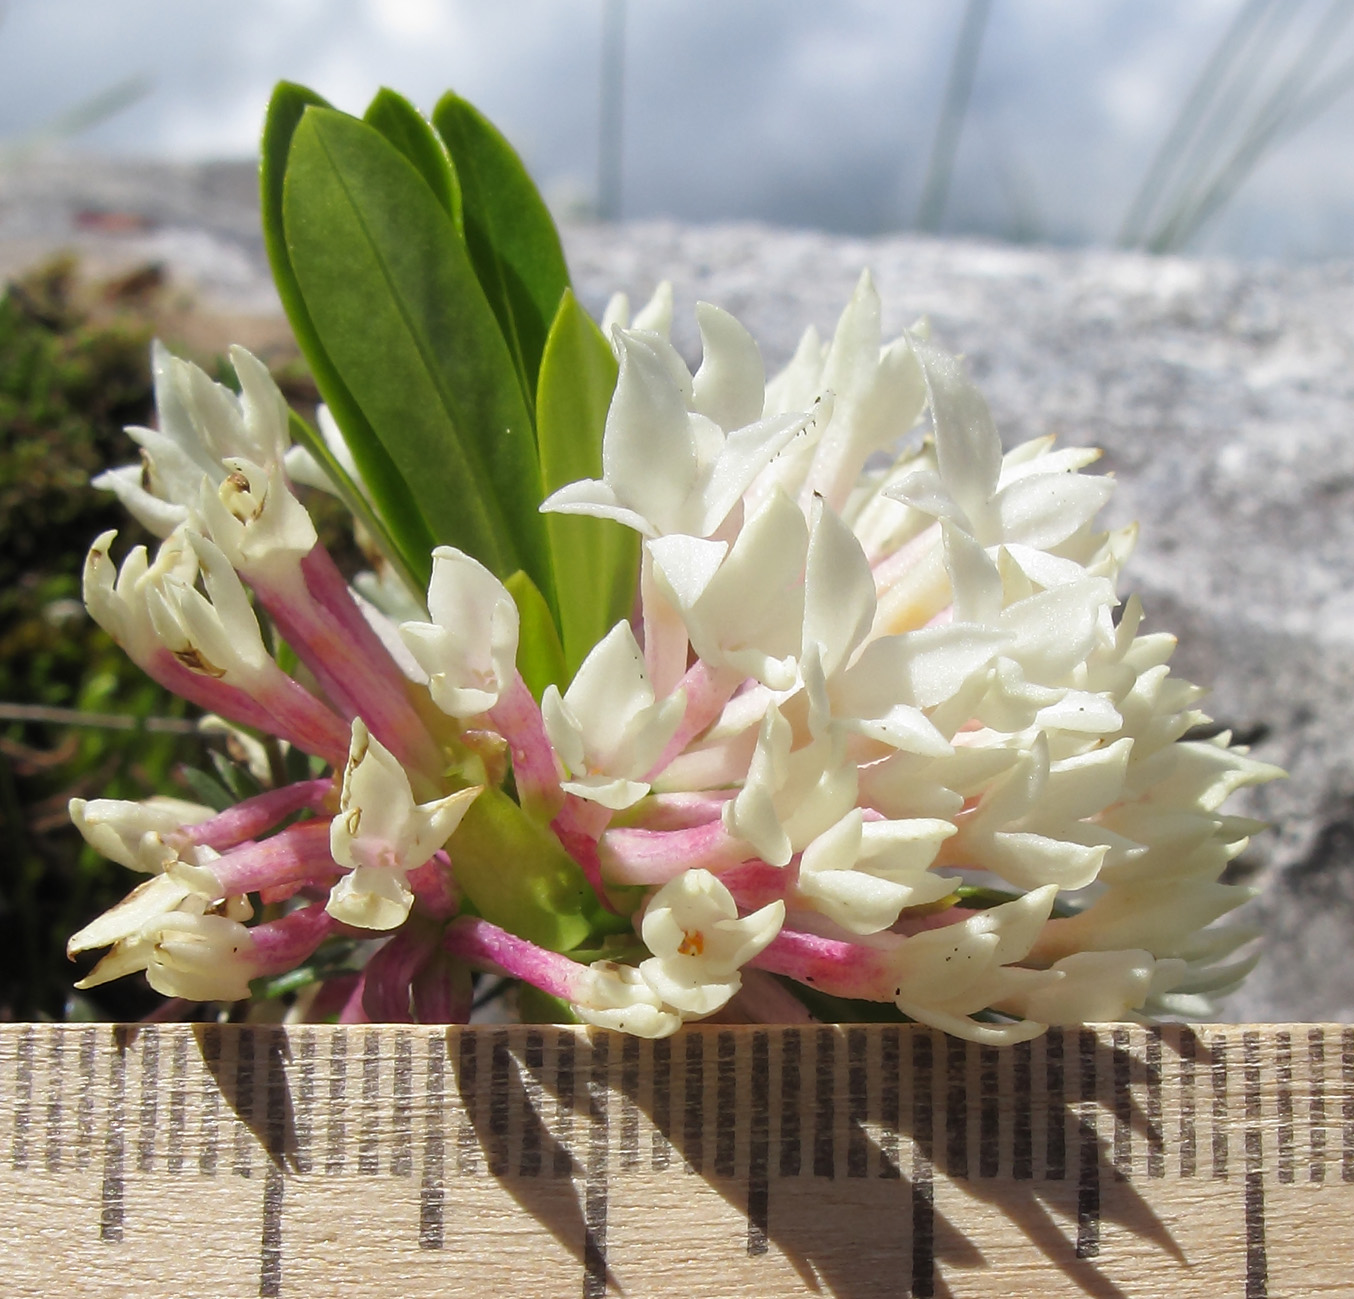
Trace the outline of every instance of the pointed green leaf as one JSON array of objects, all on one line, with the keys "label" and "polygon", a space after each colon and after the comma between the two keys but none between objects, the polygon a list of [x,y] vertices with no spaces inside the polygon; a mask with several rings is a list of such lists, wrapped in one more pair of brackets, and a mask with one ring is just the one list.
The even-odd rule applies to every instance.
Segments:
[{"label": "pointed green leaf", "polygon": [[296,276],[286,242],[283,217],[283,198],[287,163],[293,135],[308,107],[327,107],[326,100],[304,87],[281,81],[270,99],[263,136],[260,174],[262,221],[265,245],[277,289],[297,341],[323,396],[342,432],[375,505],[402,559],[401,567],[416,576],[418,588],[425,588],[431,569],[432,534],[401,476],[336,370],[320,340]]},{"label": "pointed green leaf", "polygon": [[533,401],[542,351],[562,294],[570,282],[558,234],[545,203],[517,154],[500,132],[469,103],[449,91],[435,107],[432,121],[447,146],[462,187],[466,240],[475,269],[511,348],[528,404]]},{"label": "pointed green leaf", "polygon": [[421,603],[425,599],[426,584],[406,563],[401,550],[382,519],[373,509],[366,497],[316,429],[295,411],[289,411],[289,428],[293,442],[307,449],[332,483],[339,498],[354,517],[361,522],[387,560],[393,564],[413,596]]},{"label": "pointed green leaf", "polygon": [[372,127],[333,110],[309,108],[294,131],[282,200],[287,249],[317,334],[341,379],[410,489],[437,542],[451,544],[474,556],[502,578],[524,568],[549,602],[554,594],[544,524],[538,512],[542,486],[532,427],[506,347],[453,223],[415,168]]},{"label": "pointed green leaf", "polygon": [[374,127],[414,165],[464,237],[461,187],[454,167],[442,141],[430,124],[408,100],[388,88],[381,88],[368,107],[363,120]]},{"label": "pointed green leaf", "polygon": [[506,580],[505,586],[517,606],[520,622],[517,667],[533,697],[539,701],[547,684],[554,684],[563,689],[567,684],[569,676],[559,634],[549,608],[540,592],[524,572],[520,571]]},{"label": "pointed green leaf", "polygon": [[538,825],[504,792],[489,787],[472,802],[448,846],[456,879],[479,914],[494,924],[553,951],[566,952],[580,945],[593,929],[589,918],[598,910],[598,902],[580,868],[548,829]]},{"label": "pointed green leaf", "polygon": [[[569,290],[565,292],[545,346],[537,396],[537,436],[546,495],[570,482],[601,476],[601,445],[606,416],[617,378],[617,364],[609,344]],[[554,566],[565,658],[570,679],[593,646],[619,621],[629,616],[635,597],[640,555],[639,535],[610,519],[549,513],[545,517]]]}]

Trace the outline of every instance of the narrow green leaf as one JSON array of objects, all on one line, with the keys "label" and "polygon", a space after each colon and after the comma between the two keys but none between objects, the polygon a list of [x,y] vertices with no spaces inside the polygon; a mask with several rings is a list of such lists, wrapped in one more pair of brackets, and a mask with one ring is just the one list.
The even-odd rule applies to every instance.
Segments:
[{"label": "narrow green leaf", "polygon": [[262,222],[265,245],[277,289],[297,341],[325,401],[332,412],[402,560],[401,567],[415,575],[415,588],[424,589],[431,572],[433,536],[403,479],[336,370],[320,340],[291,261],[284,230],[283,203],[288,156],[297,126],[309,107],[329,107],[322,97],[295,83],[280,82],[270,101],[264,127],[260,174]]},{"label": "narrow green leaf", "polygon": [[289,411],[289,427],[293,441],[307,449],[325,472],[345,506],[364,526],[383,554],[395,567],[415,598],[421,602],[425,599],[426,581],[421,583],[418,575],[409,567],[401,550],[382,519],[374,510],[357,485],[317,431],[295,411]]},{"label": "narrow green leaf", "polygon": [[412,493],[438,542],[455,545],[503,577],[523,568],[550,602],[554,595],[544,523],[538,513],[542,486],[531,424],[504,342],[451,220],[412,165],[372,127],[332,110],[310,108],[294,131],[283,196],[283,217],[289,255],[324,350]]},{"label": "narrow green leaf", "polygon": [[559,236],[546,205],[518,155],[501,133],[469,103],[449,91],[436,105],[432,120],[450,153],[463,190],[465,238],[475,269],[511,349],[528,405],[534,400],[537,376],[548,331],[569,278]]},{"label": "narrow green leaf", "polygon": [[504,792],[490,788],[479,795],[469,808],[448,845],[456,879],[478,913],[492,923],[553,951],[566,952],[583,943],[593,928],[589,917],[598,910],[598,903],[579,866],[569,857],[549,830],[536,824]]},{"label": "narrow green leaf", "polygon": [[441,139],[429,123],[406,98],[387,88],[381,88],[368,107],[363,120],[374,127],[414,165],[464,237],[461,187],[453,164]]},{"label": "narrow green leaf", "polygon": [[547,684],[555,684],[562,689],[568,684],[569,676],[559,634],[549,608],[540,592],[525,572],[519,571],[507,579],[505,586],[518,608],[520,622],[517,667],[534,698],[539,701]]},{"label": "narrow green leaf", "polygon": [[[543,353],[537,399],[537,436],[546,494],[568,483],[601,475],[601,445],[606,416],[617,378],[617,363],[606,340],[569,290],[564,293]],[[640,555],[639,535],[612,520],[550,513],[545,518],[554,566],[565,658],[570,679],[593,646],[616,624],[630,614],[635,597]]]}]

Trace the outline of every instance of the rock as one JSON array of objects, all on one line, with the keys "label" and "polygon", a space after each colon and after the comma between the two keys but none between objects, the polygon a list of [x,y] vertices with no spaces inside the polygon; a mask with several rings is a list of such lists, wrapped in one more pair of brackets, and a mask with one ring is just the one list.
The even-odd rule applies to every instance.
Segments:
[{"label": "rock", "polygon": [[[769,369],[786,361],[806,323],[829,332],[862,267],[873,269],[893,332],[926,314],[940,343],[966,354],[1008,445],[1044,433],[1105,449],[1103,467],[1120,480],[1109,521],[1141,521],[1141,539],[1121,587],[1142,594],[1150,625],[1179,634],[1175,671],[1212,689],[1210,712],[1291,777],[1236,798],[1229,807],[1274,823],[1233,868],[1265,890],[1249,911],[1266,935],[1266,958],[1228,1010],[1233,1019],[1349,1019],[1354,1005],[1354,265],[1242,265],[1091,251],[1054,251],[904,237],[865,241],[748,226],[697,228],[657,224],[566,229],[566,245],[582,300],[596,312],[615,288],[642,302],[660,277],[674,280],[679,303],[676,339],[690,359],[699,353],[690,306],[701,297],[734,311],[761,341]],[[97,261],[157,257],[211,298],[275,313],[246,173],[160,167],[120,170],[106,166],[0,178],[0,268],[8,272],[57,243],[72,242]],[[140,212],[142,228],[106,229],[75,217],[80,210]]]}]

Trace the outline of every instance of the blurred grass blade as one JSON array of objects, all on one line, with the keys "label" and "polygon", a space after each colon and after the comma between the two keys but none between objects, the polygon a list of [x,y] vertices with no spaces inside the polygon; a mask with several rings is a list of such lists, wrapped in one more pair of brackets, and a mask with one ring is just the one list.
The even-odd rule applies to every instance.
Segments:
[{"label": "blurred grass blade", "polygon": [[[431,551],[436,542],[410,491],[335,367],[321,341],[294,269],[284,230],[283,201],[288,157],[295,131],[308,107],[327,108],[326,100],[303,86],[281,81],[270,99],[263,136],[260,175],[262,222],[265,245],[277,290],[297,341],[322,396],[338,424],[399,557],[401,572],[413,578],[413,592],[421,598],[431,573]],[[320,463],[330,469],[329,461],[320,456]],[[335,480],[342,493],[346,486]]]},{"label": "blurred grass blade", "polygon": [[555,684],[562,690],[568,685],[569,675],[559,634],[549,608],[539,590],[527,575],[520,570],[507,579],[505,586],[517,606],[520,622],[517,667],[533,697],[539,701],[547,684]]},{"label": "blurred grass blade", "polygon": [[[537,399],[537,436],[546,495],[571,481],[600,477],[602,434],[617,375],[617,363],[600,330],[584,312],[571,291],[564,293],[543,353]],[[629,616],[635,598],[640,552],[639,535],[612,520],[551,513],[544,516],[552,553],[561,617],[561,635],[570,680],[588,652],[618,621]]]},{"label": "blurred grass blade", "polygon": [[544,202],[516,152],[498,130],[470,104],[450,91],[435,106],[432,122],[448,148],[462,187],[465,235],[472,263],[507,340],[528,407],[534,403],[539,368],[549,328],[569,279],[558,233]]},{"label": "blurred grass blade", "polygon": [[284,229],[292,266],[325,353],[404,480],[439,543],[454,544],[503,578],[524,568],[550,604],[554,594],[544,526],[538,511],[542,485],[532,428],[508,351],[451,219],[415,168],[371,126],[333,110],[309,108],[294,129],[283,194]]},{"label": "blurred grass blade", "polygon": [[454,167],[441,139],[428,122],[408,100],[388,88],[381,88],[365,112],[363,120],[374,127],[414,165],[464,237],[461,187]]}]

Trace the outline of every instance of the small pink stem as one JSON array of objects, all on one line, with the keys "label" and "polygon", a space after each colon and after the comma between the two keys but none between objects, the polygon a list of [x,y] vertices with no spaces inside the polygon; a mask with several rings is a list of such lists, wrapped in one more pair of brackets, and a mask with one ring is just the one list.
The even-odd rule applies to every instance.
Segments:
[{"label": "small pink stem", "polygon": [[749,964],[772,973],[782,974],[816,989],[833,995],[877,1001],[893,1001],[895,985],[890,967],[890,952],[887,948],[869,947],[792,930],[784,929]]},{"label": "small pink stem", "polygon": [[676,792],[649,795],[624,815],[627,828],[640,828],[652,831],[681,830],[706,824],[720,817],[724,805],[735,797],[738,791],[731,789],[696,793]]},{"label": "small pink stem", "polygon": [[587,825],[596,804],[587,804],[586,809],[580,810],[575,806],[586,801],[568,795],[563,811],[551,824],[551,828],[561,845],[580,867],[601,904],[616,915],[620,912],[609,899],[603,878],[597,836]]},{"label": "small pink stem", "polygon": [[323,941],[338,929],[338,923],[318,903],[291,912],[277,920],[256,925],[249,930],[253,945],[253,961],[258,975],[285,973],[295,968],[311,956]]},{"label": "small pink stem", "polygon": [[368,1022],[414,1022],[410,1006],[411,986],[417,971],[437,948],[440,936],[435,928],[421,926],[415,929],[406,928],[399,931],[376,951],[365,966],[362,996],[362,1008]]},{"label": "small pink stem", "polygon": [[469,1022],[473,999],[473,989],[469,972],[464,965],[446,952],[434,952],[414,974],[411,986],[414,1011],[417,1022],[428,1024],[464,1024]]},{"label": "small pink stem", "polygon": [[677,686],[686,692],[686,709],[678,729],[644,779],[651,783],[702,732],[716,720],[745,678],[729,668],[712,668],[702,660],[698,660],[687,671]]},{"label": "small pink stem", "polygon": [[442,940],[443,950],[473,966],[528,982],[546,993],[571,1002],[579,1000],[578,984],[585,967],[560,954],[551,952],[477,917],[460,917],[448,927]]},{"label": "small pink stem", "polygon": [[284,786],[247,799],[219,814],[197,824],[186,826],[172,836],[174,843],[202,845],[221,852],[257,837],[291,814],[304,809],[321,814],[326,811],[325,803],[334,790],[333,780],[328,777]]},{"label": "small pink stem", "polygon": [[724,872],[720,877],[722,883],[729,889],[741,911],[747,912],[756,910],[776,900],[783,900],[796,879],[796,872],[791,869],[773,866],[757,858],[743,862]]},{"label": "small pink stem", "polygon": [[685,830],[655,831],[619,827],[605,832],[600,842],[603,877],[615,883],[633,885],[664,884],[689,869],[701,867],[718,875],[749,859],[749,849],[744,842],[728,834],[719,819]]},{"label": "small pink stem", "polygon": [[343,869],[333,860],[330,850],[330,822],[328,818],[306,821],[290,827],[267,839],[244,845],[210,863],[209,868],[220,882],[226,896],[327,881],[343,873]]},{"label": "small pink stem", "polygon": [[257,696],[204,673],[193,671],[180,662],[168,648],[160,647],[138,660],[138,666],[159,684],[209,712],[217,713],[236,723],[279,736],[303,750],[341,768],[347,757],[351,729],[323,704],[279,669],[270,675],[270,684]]},{"label": "small pink stem", "polygon": [[462,895],[455,881],[450,860],[446,852],[439,849],[424,865],[408,873],[407,881],[421,911],[432,919],[441,920],[449,919],[458,910]]},{"label": "small pink stem", "polygon": [[490,721],[508,743],[512,757],[514,779],[522,806],[543,819],[549,819],[559,811],[563,798],[556,759],[546,733],[540,710],[519,672],[514,672],[513,680],[488,715]]}]

